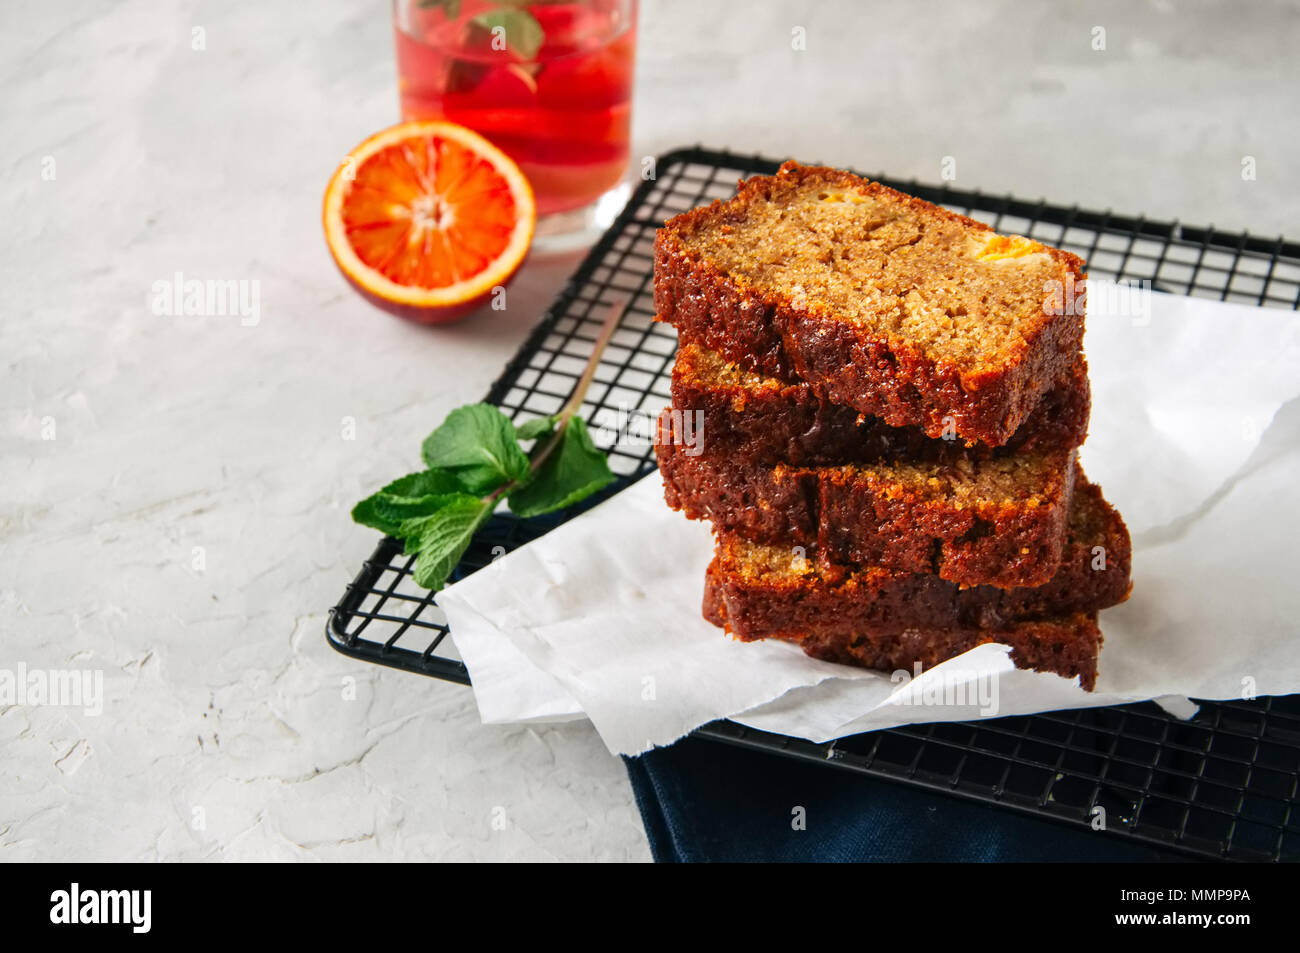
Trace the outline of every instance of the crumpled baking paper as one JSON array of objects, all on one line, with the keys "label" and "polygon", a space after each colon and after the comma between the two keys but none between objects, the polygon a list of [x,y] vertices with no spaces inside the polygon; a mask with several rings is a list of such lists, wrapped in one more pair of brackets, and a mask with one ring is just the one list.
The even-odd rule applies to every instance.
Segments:
[{"label": "crumpled baking paper", "polygon": [[1095,693],[1057,675],[1014,669],[1006,646],[984,645],[922,673],[877,673],[810,659],[789,643],[733,641],[700,617],[704,570],[712,555],[710,528],[667,509],[657,473],[444,591],[438,598],[469,671],[482,719],[489,723],[590,719],[612,753],[632,754],[672,742],[702,724],[725,717],[756,728],[820,742],[853,733],[911,723],[975,719],[1154,699],[1185,717],[1195,710],[1185,698],[1221,699],[1300,692],[1300,560],[1296,554],[1300,502],[1300,315],[1156,293],[1139,296],[1092,281],[1085,344],[1093,386],[1092,428],[1080,460],[1130,526],[1134,544],[1134,593],[1128,602],[1100,614],[1105,639]]}]

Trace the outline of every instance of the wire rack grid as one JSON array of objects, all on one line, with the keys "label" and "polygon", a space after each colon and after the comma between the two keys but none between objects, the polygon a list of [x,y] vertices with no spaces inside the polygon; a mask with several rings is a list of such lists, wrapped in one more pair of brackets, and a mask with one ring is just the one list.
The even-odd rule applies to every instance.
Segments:
[{"label": "wire rack grid", "polygon": [[[725,720],[698,729],[699,736],[889,779],[1071,824],[1094,824],[1100,814],[1109,833],[1199,857],[1238,860],[1300,860],[1300,815],[1292,810],[1300,787],[1300,696],[1204,703],[1195,719],[1181,722],[1149,703],[971,722],[906,726],[820,744],[764,733]],[[518,422],[555,412],[567,400],[589,357],[606,310],[626,298],[630,303],[602,359],[582,410],[619,479],[609,489],[567,512],[528,521],[498,514],[480,531],[453,578],[460,578],[617,492],[655,467],[649,422],[669,401],[669,377],[676,348],[675,331],[655,322],[651,290],[654,233],[664,219],[716,198],[729,197],[740,177],[775,172],[778,161],[694,147],[662,155],[611,228],[596,244],[485,398]],[[1001,232],[1018,233],[1081,255],[1093,276],[1150,283],[1155,290],[1292,310],[1300,306],[1300,247],[1280,237],[1268,238],[906,181],[875,175],[878,180],[988,223]],[[393,539],[384,539],[365,562],[328,619],[327,636],[332,647],[352,657],[468,685],[469,679],[433,594],[411,581],[412,560]]]}]

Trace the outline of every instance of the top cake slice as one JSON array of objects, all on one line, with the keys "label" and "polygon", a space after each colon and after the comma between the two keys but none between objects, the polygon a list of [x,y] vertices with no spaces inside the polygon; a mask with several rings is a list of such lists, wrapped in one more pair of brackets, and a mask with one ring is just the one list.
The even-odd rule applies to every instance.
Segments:
[{"label": "top cake slice", "polygon": [[657,233],[655,248],[655,303],[660,319],[676,326],[683,340],[708,347],[748,370],[787,379],[801,378],[822,398],[880,418],[892,426],[921,426],[930,437],[956,436],[997,446],[1005,444],[1044,394],[1069,378],[1080,352],[1084,322],[1082,261],[1074,255],[1020,237],[1000,235],[981,223],[843,171],[786,162],[775,176],[758,176],[742,182],[736,196],[672,218]]}]

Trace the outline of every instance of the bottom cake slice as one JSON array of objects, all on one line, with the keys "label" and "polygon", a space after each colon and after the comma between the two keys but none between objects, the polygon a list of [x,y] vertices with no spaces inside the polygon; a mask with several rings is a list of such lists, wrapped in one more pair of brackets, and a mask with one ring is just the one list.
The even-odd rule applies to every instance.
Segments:
[{"label": "bottom cake slice", "polygon": [[874,668],[909,668],[915,661],[929,666],[989,640],[1012,644],[1016,664],[1079,677],[1089,690],[1095,680],[1100,634],[1095,631],[1095,612],[1126,600],[1130,590],[1131,544],[1125,522],[1080,472],[1071,509],[1060,569],[1045,585],[1002,589],[989,586],[961,587],[931,574],[894,572],[874,566],[847,567],[824,563],[791,548],[751,542],[733,534],[718,533],[715,559],[708,569],[704,615],[743,641],[776,638],[797,642],[816,657]]},{"label": "bottom cake slice", "polygon": [[[1009,624],[992,628],[951,628],[884,626],[862,629],[839,626],[815,626],[802,633],[789,633],[771,636],[796,643],[810,656],[832,662],[892,672],[902,670],[912,674],[916,665],[925,670],[985,643],[1009,644],[1013,663],[1020,668],[1053,673],[1069,678],[1078,677],[1082,688],[1092,692],[1097,678],[1097,659],[1103,639],[1094,613],[1075,613],[1067,616]],[[705,616],[714,624],[732,629],[725,600],[719,599],[715,588],[706,585]]]}]

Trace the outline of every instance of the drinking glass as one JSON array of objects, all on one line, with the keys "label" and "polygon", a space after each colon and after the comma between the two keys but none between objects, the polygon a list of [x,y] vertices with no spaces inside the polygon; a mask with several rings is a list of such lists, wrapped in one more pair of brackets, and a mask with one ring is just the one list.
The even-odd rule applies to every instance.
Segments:
[{"label": "drinking glass", "polygon": [[588,244],[611,222],[626,200],[637,9],[637,0],[512,0],[393,0],[401,111],[404,119],[446,119],[478,131],[509,155],[520,167],[534,188],[539,219],[533,246],[542,250],[562,250]]}]

